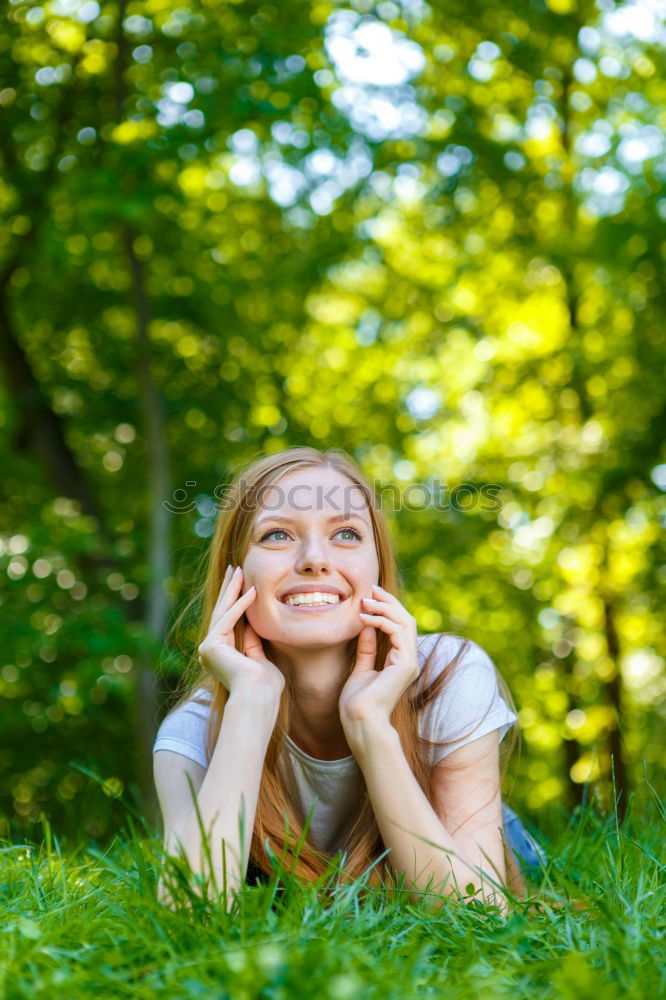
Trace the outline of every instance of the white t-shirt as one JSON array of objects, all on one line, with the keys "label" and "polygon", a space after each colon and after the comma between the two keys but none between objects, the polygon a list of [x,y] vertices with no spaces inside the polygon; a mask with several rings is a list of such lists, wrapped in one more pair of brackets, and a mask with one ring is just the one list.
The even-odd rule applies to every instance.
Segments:
[{"label": "white t-shirt", "polygon": [[[494,665],[487,653],[471,640],[469,647],[458,663],[441,694],[422,710],[419,722],[419,734],[431,740],[455,740],[446,748],[425,746],[426,759],[431,767],[452,751],[498,728],[500,741],[517,719],[500,694]],[[319,849],[332,854],[341,847],[361,804],[364,790],[360,768],[354,756],[331,761],[322,761],[309,756],[287,734],[280,759],[281,767],[304,819],[316,799],[309,835]],[[166,717],[159,728],[152,752],[170,749],[207,768],[209,763],[205,747],[210,705],[189,701]],[[442,637],[430,675],[431,681],[449,663],[464,641],[460,636]],[[418,636],[417,648],[420,669],[437,638],[437,634]],[[200,688],[194,696],[210,703],[210,693]],[[481,719],[485,719],[472,734],[468,733]]]}]

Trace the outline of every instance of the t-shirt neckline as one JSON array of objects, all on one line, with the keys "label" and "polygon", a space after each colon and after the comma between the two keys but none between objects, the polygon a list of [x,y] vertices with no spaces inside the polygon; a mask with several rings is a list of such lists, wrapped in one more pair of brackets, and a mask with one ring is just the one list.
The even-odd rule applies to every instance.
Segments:
[{"label": "t-shirt neckline", "polygon": [[306,761],[309,765],[315,765],[323,769],[328,769],[338,767],[342,765],[348,766],[356,760],[353,754],[345,757],[332,760],[323,760],[315,758],[308,754],[299,747],[287,733],[285,733],[285,741],[292,752]]},{"label": "t-shirt neckline", "polygon": [[[344,765],[343,770],[349,768],[350,764],[356,760],[353,754],[346,757],[333,760],[322,760],[311,756],[301,749],[286,732],[285,735],[285,741],[290,751],[291,752],[306,762],[311,766],[315,766],[323,770],[327,770],[339,766]],[[417,636],[417,646],[420,652],[419,643],[425,636]]]}]

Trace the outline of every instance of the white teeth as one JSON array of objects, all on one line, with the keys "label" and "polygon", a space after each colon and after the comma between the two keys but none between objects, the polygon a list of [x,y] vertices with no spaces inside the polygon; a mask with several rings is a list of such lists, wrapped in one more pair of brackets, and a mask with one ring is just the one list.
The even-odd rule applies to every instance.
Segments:
[{"label": "white teeth", "polygon": [[339,595],[328,593],[316,592],[306,593],[289,595],[283,602],[291,606],[306,605],[336,604],[341,601]]}]

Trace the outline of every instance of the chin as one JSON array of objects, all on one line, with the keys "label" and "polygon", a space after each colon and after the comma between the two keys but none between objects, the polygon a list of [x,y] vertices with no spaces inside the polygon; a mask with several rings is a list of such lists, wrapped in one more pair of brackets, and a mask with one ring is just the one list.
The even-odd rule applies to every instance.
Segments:
[{"label": "chin", "polygon": [[302,648],[326,645],[332,646],[344,644],[357,638],[360,633],[360,629],[351,632],[347,629],[333,628],[322,625],[318,627],[310,623],[305,629],[299,623],[289,629],[283,627],[275,630],[266,629],[266,635],[261,636],[269,642]]}]

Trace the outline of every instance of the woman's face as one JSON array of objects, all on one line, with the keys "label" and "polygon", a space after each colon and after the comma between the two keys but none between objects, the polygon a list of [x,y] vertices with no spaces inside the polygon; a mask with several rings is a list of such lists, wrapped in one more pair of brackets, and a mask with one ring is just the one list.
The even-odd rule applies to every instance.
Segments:
[{"label": "woman's face", "polygon": [[[254,584],[257,597],[245,613],[250,625],[259,636],[273,643],[303,648],[342,644],[356,637],[363,627],[361,597],[372,597],[371,588],[379,580],[379,566],[370,516],[362,492],[345,476],[333,469],[312,467],[290,472],[272,486],[263,499],[263,508],[257,511],[243,568],[243,594]],[[331,590],[339,594],[339,601],[318,606],[291,606],[283,600],[288,591],[291,595]]]}]

